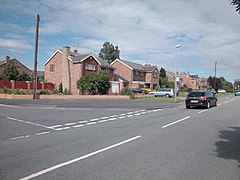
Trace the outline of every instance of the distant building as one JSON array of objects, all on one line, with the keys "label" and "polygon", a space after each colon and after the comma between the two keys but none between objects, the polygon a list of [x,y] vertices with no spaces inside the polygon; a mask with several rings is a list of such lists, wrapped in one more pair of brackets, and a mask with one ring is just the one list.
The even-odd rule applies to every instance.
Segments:
[{"label": "distant building", "polygon": [[19,73],[20,74],[24,73],[23,72],[30,76],[32,75],[32,71],[23,64],[18,60],[14,58],[15,59],[10,59],[9,55],[8,57],[7,55],[6,58],[7,59],[0,61],[0,75],[3,75],[4,70],[6,65],[10,63],[13,63],[16,67]]}]

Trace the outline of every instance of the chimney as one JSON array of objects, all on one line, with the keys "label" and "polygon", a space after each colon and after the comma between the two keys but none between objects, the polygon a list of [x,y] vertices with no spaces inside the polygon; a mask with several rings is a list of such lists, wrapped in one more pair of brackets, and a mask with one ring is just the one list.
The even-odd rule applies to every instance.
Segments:
[{"label": "chimney", "polygon": [[8,56],[6,56],[6,64],[9,64],[10,62],[10,57]]},{"label": "chimney", "polygon": [[63,52],[62,67],[62,81],[63,91],[68,90],[66,91],[71,91],[71,86],[70,71],[70,67],[68,58],[70,55],[70,47],[66,46],[65,46],[62,48]]},{"label": "chimney", "polygon": [[77,49],[74,49],[74,53],[77,53]]},{"label": "chimney", "polygon": [[146,64],[143,66],[152,66],[150,64]]}]

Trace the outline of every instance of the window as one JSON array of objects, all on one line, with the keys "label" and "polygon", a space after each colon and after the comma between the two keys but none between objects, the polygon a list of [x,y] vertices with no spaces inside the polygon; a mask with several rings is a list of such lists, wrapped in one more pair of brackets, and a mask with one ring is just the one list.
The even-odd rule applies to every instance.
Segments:
[{"label": "window", "polygon": [[153,75],[154,78],[157,78],[158,76],[158,74],[156,70],[155,70],[152,75]]},{"label": "window", "polygon": [[85,69],[90,70],[95,70],[95,65],[86,63],[85,65]]},{"label": "window", "polygon": [[139,71],[136,70],[135,73],[136,77],[137,76],[139,75]]},{"label": "window", "polygon": [[50,64],[50,72],[54,72],[55,70],[55,65],[54,64]]}]

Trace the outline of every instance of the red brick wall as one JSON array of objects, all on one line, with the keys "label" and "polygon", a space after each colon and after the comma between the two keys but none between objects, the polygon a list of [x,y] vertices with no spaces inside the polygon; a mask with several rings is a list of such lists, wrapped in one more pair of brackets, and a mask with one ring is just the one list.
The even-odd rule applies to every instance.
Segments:
[{"label": "red brick wall", "polygon": [[8,80],[0,80],[0,89],[7,88],[9,88],[10,90],[11,86],[11,82]]},{"label": "red brick wall", "polygon": [[[59,85],[62,81],[62,58],[63,58],[61,53],[57,52],[57,53],[44,67],[44,77],[47,82],[50,82],[56,84],[55,88],[58,89]],[[50,72],[50,65],[54,65],[54,71],[52,72]]]},{"label": "red brick wall", "polygon": [[14,88],[17,89],[27,89],[28,87],[28,86],[27,82],[23,81],[15,81],[15,85]]},{"label": "red brick wall", "polygon": [[71,81],[71,90],[72,94],[79,94],[79,90],[77,88],[77,82],[82,76],[82,64],[80,63],[72,64],[74,63],[70,62],[70,73],[71,79],[70,77]]}]

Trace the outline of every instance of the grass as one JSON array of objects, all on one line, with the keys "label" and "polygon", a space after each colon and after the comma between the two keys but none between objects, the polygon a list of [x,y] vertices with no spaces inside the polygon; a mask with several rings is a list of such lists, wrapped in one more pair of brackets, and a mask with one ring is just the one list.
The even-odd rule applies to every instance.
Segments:
[{"label": "grass", "polygon": [[[175,103],[175,99],[173,98],[161,97],[147,96],[145,97],[140,97],[136,98],[139,99],[149,101],[155,102],[168,103]],[[182,102],[186,101],[185,100],[185,98],[183,99],[178,98],[176,99],[177,103]]]}]

